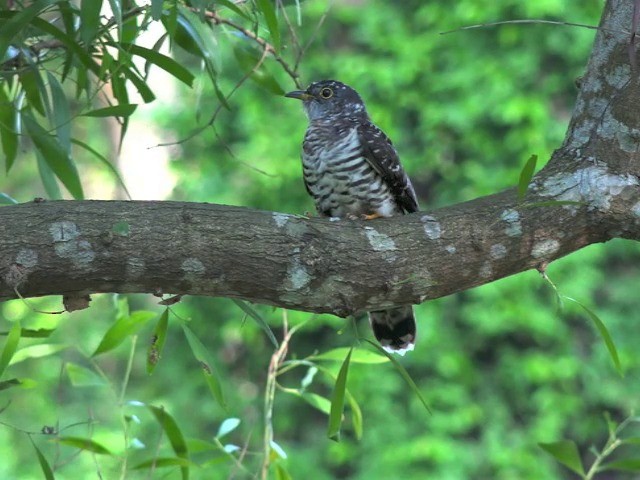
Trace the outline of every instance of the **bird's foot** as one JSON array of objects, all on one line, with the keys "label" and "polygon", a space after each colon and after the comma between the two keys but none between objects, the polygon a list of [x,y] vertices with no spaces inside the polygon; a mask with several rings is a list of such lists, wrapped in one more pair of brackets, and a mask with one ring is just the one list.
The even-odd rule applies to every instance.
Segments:
[{"label": "bird's foot", "polygon": [[374,214],[364,214],[359,217],[360,219],[365,220],[372,220],[374,219],[383,217],[384,216],[377,212],[372,213]]}]

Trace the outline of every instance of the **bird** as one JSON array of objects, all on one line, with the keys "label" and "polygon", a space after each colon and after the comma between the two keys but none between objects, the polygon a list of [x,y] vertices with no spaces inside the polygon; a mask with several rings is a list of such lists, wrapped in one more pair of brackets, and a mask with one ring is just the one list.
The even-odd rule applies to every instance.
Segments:
[{"label": "bird", "polygon": [[[309,123],[304,137],[301,154],[304,185],[314,201],[319,216],[343,219],[357,219],[372,220],[376,218],[412,213],[419,210],[416,194],[411,182],[400,162],[398,153],[387,135],[371,121],[361,96],[351,87],[337,80],[322,80],[310,84],[306,90],[297,90],[286,93],[286,97],[301,100]],[[369,321],[375,337],[385,351],[402,355],[414,349],[416,337],[416,323],[412,305],[368,312]]]}]

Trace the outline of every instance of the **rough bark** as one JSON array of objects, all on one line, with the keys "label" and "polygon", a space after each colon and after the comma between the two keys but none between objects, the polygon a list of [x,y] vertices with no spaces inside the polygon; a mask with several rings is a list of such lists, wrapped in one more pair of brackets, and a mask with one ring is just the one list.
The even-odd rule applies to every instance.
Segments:
[{"label": "rough bark", "polygon": [[434,211],[371,221],[334,221],[217,205],[170,202],[131,202],[97,201],[37,202],[0,208],[0,301],[21,296],[60,294],[79,296],[94,292],[138,292],[206,295],[232,297],[314,312],[329,312],[344,316],[353,312],[437,298],[533,268],[539,268],[584,246],[618,237],[640,240],[640,81],[631,66],[629,45],[633,3],[629,0],[609,0],[606,6],[564,143],[530,185],[525,200],[518,201],[515,189]]}]

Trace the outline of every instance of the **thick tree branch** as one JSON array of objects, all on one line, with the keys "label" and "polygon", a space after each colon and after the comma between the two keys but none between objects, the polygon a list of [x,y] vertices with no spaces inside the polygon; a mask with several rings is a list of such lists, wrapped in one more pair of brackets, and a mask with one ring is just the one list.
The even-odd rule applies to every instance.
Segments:
[{"label": "thick tree branch", "polygon": [[422,301],[443,296],[533,268],[543,268],[547,263],[593,243],[617,237],[640,239],[640,83],[630,70],[628,53],[633,3],[627,0],[608,1],[565,142],[531,184],[526,199],[518,204],[514,189],[439,210],[368,222],[334,221],[215,205],[171,202],[55,202],[33,203],[0,208],[0,300],[24,296],[102,292],[157,292],[234,297],[313,312],[329,312],[343,316],[359,311]]}]

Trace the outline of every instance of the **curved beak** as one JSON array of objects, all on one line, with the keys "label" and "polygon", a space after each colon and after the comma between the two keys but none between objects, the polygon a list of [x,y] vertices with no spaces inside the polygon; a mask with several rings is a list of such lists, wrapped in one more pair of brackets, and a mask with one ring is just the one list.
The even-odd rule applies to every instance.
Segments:
[{"label": "curved beak", "polygon": [[290,98],[298,99],[303,101],[310,100],[314,97],[312,95],[305,91],[297,90],[296,91],[292,91],[285,94],[284,96]]}]

